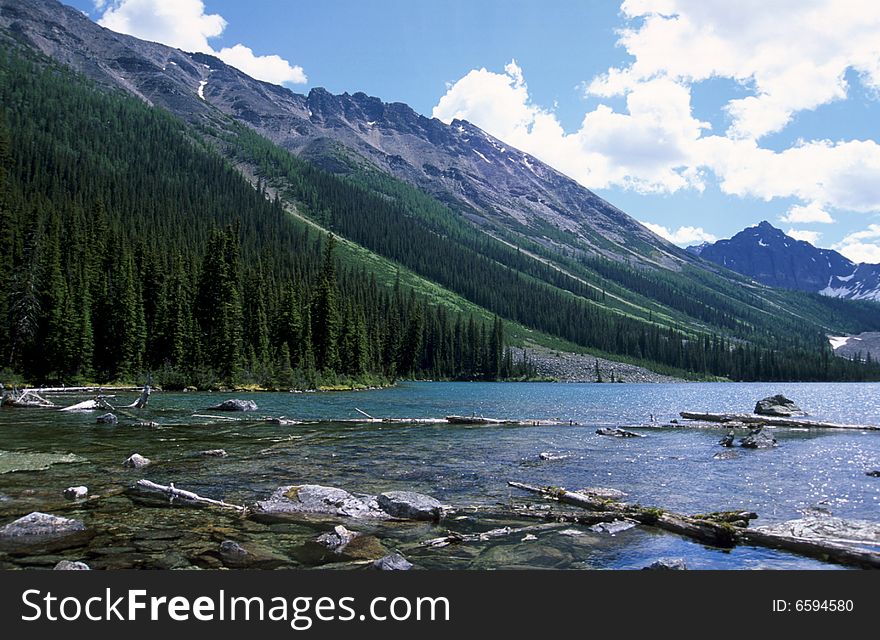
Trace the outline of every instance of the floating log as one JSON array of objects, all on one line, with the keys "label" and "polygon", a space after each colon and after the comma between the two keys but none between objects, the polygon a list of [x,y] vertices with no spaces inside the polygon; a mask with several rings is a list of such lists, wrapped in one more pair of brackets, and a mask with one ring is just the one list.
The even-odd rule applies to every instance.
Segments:
[{"label": "floating log", "polygon": [[742,525],[758,515],[748,512],[724,512],[691,516],[673,513],[660,509],[628,504],[554,487],[540,487],[509,481],[509,486],[555,499],[561,502],[593,511],[616,513],[645,525],[653,526],[718,547],[729,548],[739,545],[769,547],[819,559],[825,561],[868,568],[880,568],[880,553],[851,544],[825,539],[804,538],[757,529],[749,529]]},{"label": "floating log", "polygon": [[842,429],[880,431],[880,426],[876,425],[846,424],[791,418],[774,417],[754,414],[706,413],[690,412],[684,411],[679,414],[683,419],[706,422],[719,423],[729,426],[733,423],[739,423],[745,425],[758,425],[779,427]]},{"label": "floating log", "polygon": [[[18,393],[14,392],[5,396],[3,405],[18,408],[55,408],[57,405],[39,395],[34,389],[26,389]],[[40,391],[45,393],[45,390]]]},{"label": "floating log", "polygon": [[138,498],[151,500],[160,499],[169,503],[180,503],[186,506],[200,507],[205,506],[210,506],[225,509],[233,510],[240,513],[246,513],[246,507],[204,497],[192,492],[176,488],[173,483],[167,486],[158,484],[142,478],[131,488],[127,492]]},{"label": "floating log", "polygon": [[71,405],[60,409],[60,411],[91,411],[96,410],[111,411],[115,410],[106,399],[106,396],[97,396],[96,398]]},{"label": "floating log", "polygon": [[148,403],[151,393],[151,388],[149,384],[147,384],[143,387],[140,397],[126,407],[133,408],[142,409],[146,407]]}]

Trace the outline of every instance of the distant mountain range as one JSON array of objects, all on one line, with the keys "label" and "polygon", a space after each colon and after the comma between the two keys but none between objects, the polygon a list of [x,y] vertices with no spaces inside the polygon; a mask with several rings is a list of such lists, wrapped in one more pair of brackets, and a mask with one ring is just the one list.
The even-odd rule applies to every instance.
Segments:
[{"label": "distant mountain range", "polygon": [[794,239],[764,220],[760,224],[745,229],[729,239],[688,247],[689,252],[751,278],[766,285],[801,291],[819,293],[826,296],[847,299],[880,301],[880,265],[875,264],[855,263],[834,250],[818,248],[805,241]]}]

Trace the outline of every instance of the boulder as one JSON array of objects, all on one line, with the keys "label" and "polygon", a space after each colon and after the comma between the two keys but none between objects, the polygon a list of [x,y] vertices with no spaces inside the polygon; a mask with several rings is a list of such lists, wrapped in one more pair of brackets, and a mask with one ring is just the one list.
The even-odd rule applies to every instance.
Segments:
[{"label": "boulder", "polygon": [[390,491],[382,493],[377,496],[377,502],[380,509],[392,517],[415,520],[438,521],[442,516],[443,509],[441,503],[434,498],[420,493],[409,491]]},{"label": "boulder", "polygon": [[763,427],[758,427],[751,430],[749,434],[740,440],[740,445],[745,448],[756,449],[762,449],[776,447],[777,443],[776,439],[765,431]]},{"label": "boulder", "polygon": [[63,496],[69,500],[80,500],[84,499],[88,497],[88,488],[85,486],[75,486],[67,488],[63,492]]},{"label": "boulder", "polygon": [[390,570],[394,571],[409,570],[413,568],[413,564],[409,562],[406,558],[399,553],[395,552],[374,561],[370,568],[381,570]]},{"label": "boulder", "polygon": [[151,464],[151,460],[138,454],[139,453],[134,453],[128,458],[123,462],[123,466],[137,469],[145,467]]},{"label": "boulder", "polygon": [[82,521],[40,512],[32,512],[0,528],[0,548],[11,552],[22,551],[45,552],[69,548],[84,543],[91,535]]},{"label": "boulder", "polygon": [[209,408],[209,410],[235,412],[244,412],[257,410],[257,405],[253,400],[230,399]]},{"label": "boulder", "polygon": [[799,407],[790,399],[780,394],[768,397],[757,402],[754,411],[755,414],[779,417],[787,417],[799,415],[804,415],[803,410]]},{"label": "boulder", "polygon": [[657,560],[648,566],[643,568],[643,570],[687,570],[688,568],[686,562],[681,558],[662,558]]},{"label": "boulder", "polygon": [[61,560],[52,568],[55,570],[90,570],[90,567],[86,563],[78,561]]},{"label": "boulder", "polygon": [[306,484],[280,487],[266,500],[260,501],[255,504],[252,516],[255,520],[270,521],[283,520],[292,515],[325,515],[337,517],[384,519],[388,519],[388,514],[381,510],[372,496],[356,496],[342,489],[320,485]]},{"label": "boulder", "polygon": [[732,430],[719,441],[720,445],[724,447],[732,447],[734,442],[735,436],[735,432]]},{"label": "boulder", "polygon": [[118,422],[118,418],[112,413],[106,413],[101,415],[96,418],[96,423],[101,424],[107,424],[116,425]]},{"label": "boulder", "polygon": [[623,438],[633,438],[644,437],[643,435],[630,431],[619,428],[606,428],[598,428],[595,432],[599,435]]}]

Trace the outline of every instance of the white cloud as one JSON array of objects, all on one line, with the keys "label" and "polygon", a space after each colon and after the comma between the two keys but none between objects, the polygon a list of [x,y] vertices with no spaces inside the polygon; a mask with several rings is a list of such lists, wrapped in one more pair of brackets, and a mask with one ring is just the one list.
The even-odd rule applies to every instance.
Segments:
[{"label": "white cloud", "polygon": [[[880,263],[880,224],[871,224],[867,229],[858,232],[852,233],[847,236],[840,242],[831,247],[855,262],[862,262],[875,264]],[[865,242],[872,240],[876,242]]]},{"label": "white cloud", "polygon": [[275,84],[291,83],[296,84],[303,84],[307,82],[307,78],[301,66],[293,66],[287,61],[276,55],[256,56],[250,48],[241,44],[237,44],[232,47],[222,49],[215,54],[223,61],[256,78]]},{"label": "white cloud", "polygon": [[870,89],[880,89],[880,3],[831,0],[741,0],[734,3],[727,0],[625,0],[621,7],[624,16],[637,26],[622,30],[619,42],[635,60],[628,66],[612,69],[589,85],[590,93],[606,96],[626,93],[639,83],[658,77],[667,77],[687,84],[714,78],[727,78],[739,82],[754,95],[730,100],[725,108],[732,120],[728,133],[731,137],[758,138],[784,128],[795,113],[845,98],[848,89],[844,74],[851,69],[859,73],[861,82]]},{"label": "white cloud", "polygon": [[108,29],[192,52],[200,52],[215,55],[227,63],[258,79],[274,83],[304,83],[308,80],[301,66],[292,65],[278,55],[257,56],[248,46],[239,43],[216,52],[207,41],[222,34],[228,22],[218,14],[206,14],[202,0],[95,0],[96,9],[103,12],[97,23]]},{"label": "white cloud", "polygon": [[700,172],[690,166],[694,142],[708,125],[692,118],[689,92],[679,84],[663,79],[641,84],[627,96],[627,114],[618,113],[603,104],[586,114],[580,127],[576,132],[567,135],[554,113],[532,103],[520,66],[514,60],[505,67],[505,73],[495,73],[485,69],[473,70],[451,86],[434,108],[433,116],[448,123],[455,119],[466,119],[511,145],[534,155],[589,187],[598,188],[619,185],[645,192],[673,192],[685,187],[702,188]]},{"label": "white cloud", "polygon": [[702,227],[683,226],[674,231],[664,226],[657,224],[642,221],[641,224],[648,228],[656,234],[673,243],[678,245],[685,246],[706,242],[713,242],[717,240],[717,237],[707,232]]},{"label": "white cloud", "polygon": [[805,241],[811,244],[816,245],[821,237],[822,234],[819,232],[806,230],[802,230],[790,228],[786,233],[789,237],[799,240]]},{"label": "white cloud", "polygon": [[830,224],[835,221],[830,214],[824,209],[820,203],[812,202],[806,205],[792,205],[786,214],[779,219],[783,222],[795,224],[802,224],[817,223]]}]

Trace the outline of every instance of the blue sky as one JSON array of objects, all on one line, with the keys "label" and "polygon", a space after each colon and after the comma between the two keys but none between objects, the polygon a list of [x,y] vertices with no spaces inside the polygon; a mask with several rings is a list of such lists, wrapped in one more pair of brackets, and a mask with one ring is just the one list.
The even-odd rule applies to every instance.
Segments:
[{"label": "blue sky", "polygon": [[66,0],[109,28],[186,49],[209,51],[244,71],[302,92],[320,85],[336,93],[362,91],[389,101],[404,101],[421,113],[442,119],[465,118],[564,172],[680,245],[725,236],[765,219],[800,238],[837,249],[856,261],[880,262],[880,3],[870,0],[743,0],[507,1],[326,0],[318,3],[282,0]]}]

